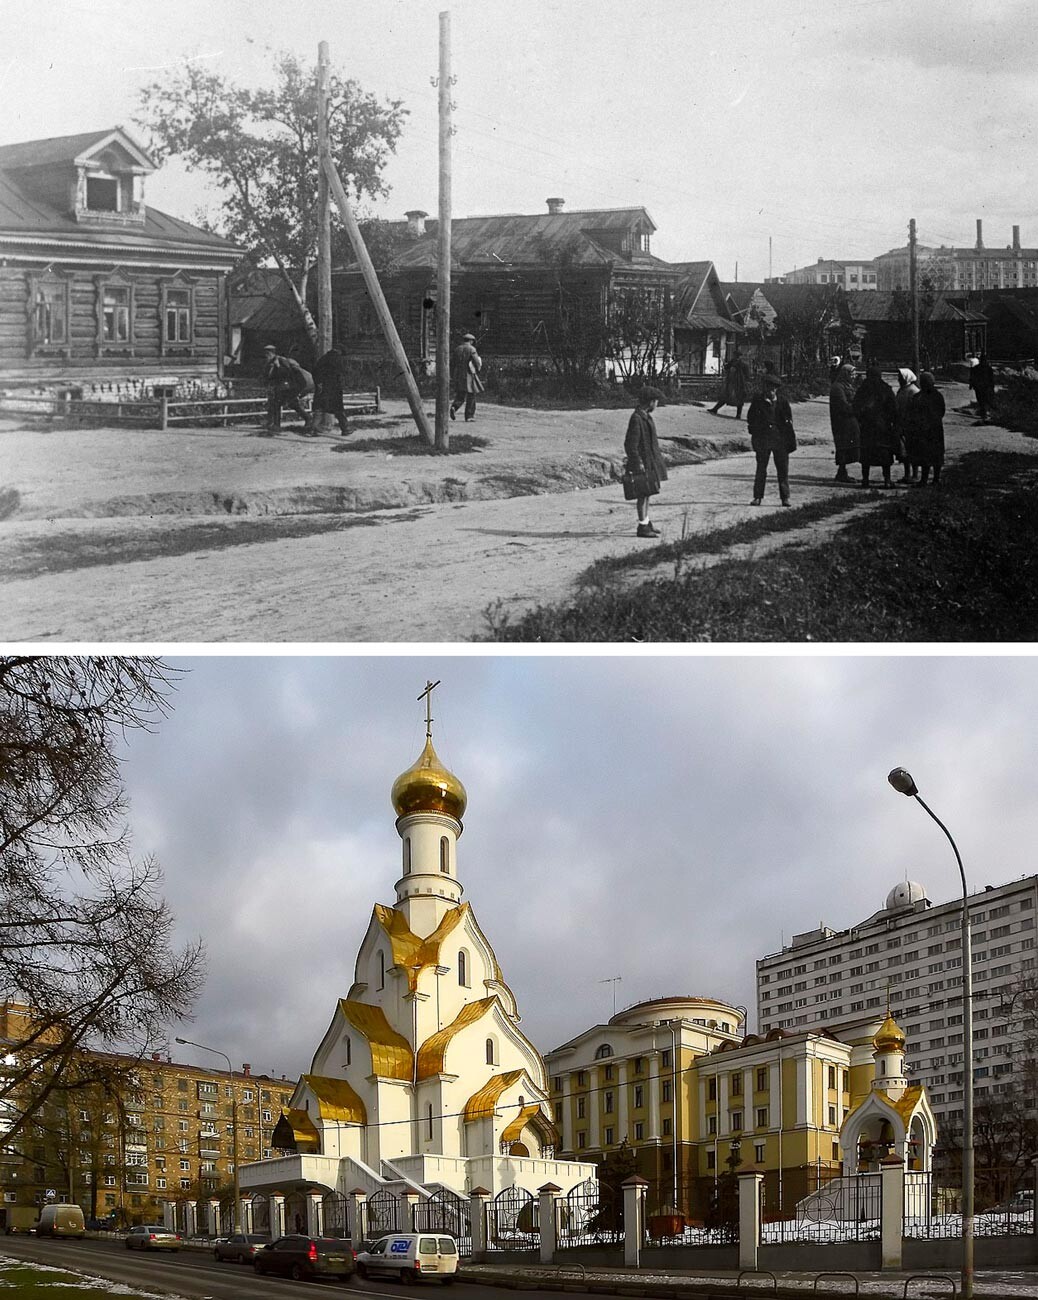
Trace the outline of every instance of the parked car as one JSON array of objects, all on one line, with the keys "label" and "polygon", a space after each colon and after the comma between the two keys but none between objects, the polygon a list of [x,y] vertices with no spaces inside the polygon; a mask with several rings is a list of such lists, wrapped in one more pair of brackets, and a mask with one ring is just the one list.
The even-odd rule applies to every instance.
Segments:
[{"label": "parked car", "polygon": [[180,1234],[162,1225],[145,1224],[132,1227],[127,1235],[125,1244],[128,1249],[156,1250],[165,1249],[175,1251],[180,1249],[182,1239]]},{"label": "parked car", "polygon": [[114,1231],[117,1225],[115,1215],[105,1217],[88,1219],[86,1223],[87,1229],[93,1231]]},{"label": "parked car", "polygon": [[84,1238],[85,1230],[85,1222],[83,1212],[80,1206],[75,1204],[58,1203],[44,1206],[41,1211],[39,1219],[35,1226],[37,1236]]},{"label": "parked car", "polygon": [[318,1238],[292,1234],[280,1238],[261,1247],[253,1257],[253,1267],[258,1274],[272,1273],[289,1276],[296,1280],[330,1277],[350,1278],[355,1273],[355,1257],[349,1241],[335,1238]]},{"label": "parked car", "polygon": [[445,1234],[419,1233],[397,1233],[383,1237],[357,1255],[357,1273],[362,1278],[384,1276],[408,1283],[423,1279],[437,1280],[447,1285],[454,1283],[459,1263],[457,1244],[453,1237]]},{"label": "parked car", "polygon": [[214,1257],[219,1262],[251,1263],[258,1249],[269,1242],[269,1237],[261,1234],[252,1234],[236,1233],[228,1238],[219,1238],[214,1245]]}]

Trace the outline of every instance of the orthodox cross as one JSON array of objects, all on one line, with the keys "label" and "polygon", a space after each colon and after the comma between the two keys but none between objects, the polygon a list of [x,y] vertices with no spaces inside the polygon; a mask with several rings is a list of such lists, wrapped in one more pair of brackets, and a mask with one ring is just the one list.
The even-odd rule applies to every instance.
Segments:
[{"label": "orthodox cross", "polygon": [[426,699],[427,711],[426,724],[427,728],[426,733],[427,739],[431,739],[431,724],[433,720],[431,714],[431,694],[434,689],[442,683],[439,681],[433,682],[427,681],[426,689],[416,698],[420,701],[423,697]]}]

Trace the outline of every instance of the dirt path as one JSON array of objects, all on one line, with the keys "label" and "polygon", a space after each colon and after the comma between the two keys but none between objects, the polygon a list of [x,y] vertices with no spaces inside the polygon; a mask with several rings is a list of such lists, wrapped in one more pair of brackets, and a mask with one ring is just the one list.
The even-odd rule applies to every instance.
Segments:
[{"label": "dirt path", "polygon": [[[633,537],[633,510],[613,482],[591,487],[565,489],[564,465],[614,463],[620,412],[588,413],[581,430],[558,445],[555,418],[522,411],[528,445],[508,456],[495,450],[502,433],[486,420],[491,448],[479,466],[448,464],[475,489],[476,499],[346,514],[321,512],[267,519],[200,516],[190,512],[156,516],[105,514],[105,501],[155,496],[157,466],[132,465],[116,475],[107,498],[99,469],[66,486],[62,517],[45,514],[59,494],[42,470],[19,497],[29,505],[0,526],[0,564],[58,547],[61,570],[0,582],[0,602],[5,640],[53,642],[459,642],[484,636],[488,606],[512,613],[569,594],[576,578],[596,559],[654,545]],[[669,541],[685,532],[704,532],[747,519],[753,456],[741,453],[675,467],[652,515]],[[802,448],[795,454],[791,482],[796,505],[848,493],[833,483],[826,405],[813,402],[796,408]],[[250,492],[287,489],[297,496],[315,483],[291,483],[291,463],[279,447],[249,459]],[[952,414],[946,426],[952,456],[977,446],[1019,449],[1020,437]],[[671,454],[719,429],[703,411],[673,407],[661,413],[660,432],[676,438]],[[213,467],[200,458],[174,474],[162,472],[177,494],[211,493]],[[554,492],[478,500],[488,463],[501,487],[512,474],[519,490],[542,491],[544,463],[552,465]],[[397,469],[364,453],[357,457],[371,494],[401,481]],[[444,478],[444,460],[426,457],[406,474],[430,487]],[[316,465],[311,444],[304,458],[291,451],[295,470]],[[778,506],[772,483],[761,517]],[[67,567],[92,547],[83,567]],[[241,434],[223,444],[236,453]],[[744,439],[731,420],[731,434]]]}]

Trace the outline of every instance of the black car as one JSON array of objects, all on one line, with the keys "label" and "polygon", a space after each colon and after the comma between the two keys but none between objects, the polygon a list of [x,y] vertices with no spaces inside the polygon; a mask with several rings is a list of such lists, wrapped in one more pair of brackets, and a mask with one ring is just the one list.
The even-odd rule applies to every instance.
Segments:
[{"label": "black car", "polygon": [[347,1280],[355,1273],[355,1255],[348,1241],[334,1238],[317,1238],[300,1235],[287,1235],[258,1249],[253,1258],[254,1269],[259,1274],[271,1273],[289,1276],[296,1280],[311,1279],[319,1277],[339,1277]]},{"label": "black car", "polygon": [[214,1256],[217,1261],[230,1261],[240,1263],[251,1262],[260,1248],[270,1240],[267,1236],[260,1234],[235,1233],[231,1236],[214,1242]]}]

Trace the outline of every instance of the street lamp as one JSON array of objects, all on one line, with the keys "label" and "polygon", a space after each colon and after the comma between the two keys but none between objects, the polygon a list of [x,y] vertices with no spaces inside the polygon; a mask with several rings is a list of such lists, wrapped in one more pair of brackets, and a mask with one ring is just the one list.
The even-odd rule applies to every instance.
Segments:
[{"label": "street lamp", "polygon": [[963,1058],[962,1229],[962,1252],[961,1283],[963,1300],[972,1300],[974,1275],[974,1115],[972,974],[971,935],[967,885],[962,860],[955,842],[947,828],[922,798],[910,773],[900,766],[888,774],[888,782],[898,792],[915,799],[944,832],[955,854],[962,885],[961,931],[962,937]]},{"label": "street lamp", "polygon": [[239,1234],[242,1230],[242,1216],[238,1145],[238,1135],[237,1094],[233,1078],[233,1071],[230,1060],[226,1053],[213,1048],[178,1036],[175,1042],[182,1045],[190,1045],[222,1057],[227,1061],[228,1072],[231,1077],[232,1101],[232,1160],[234,1168],[234,1182],[235,1216],[234,1231]]}]

